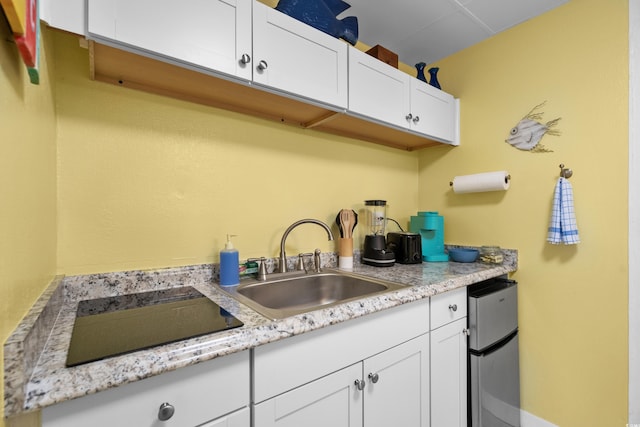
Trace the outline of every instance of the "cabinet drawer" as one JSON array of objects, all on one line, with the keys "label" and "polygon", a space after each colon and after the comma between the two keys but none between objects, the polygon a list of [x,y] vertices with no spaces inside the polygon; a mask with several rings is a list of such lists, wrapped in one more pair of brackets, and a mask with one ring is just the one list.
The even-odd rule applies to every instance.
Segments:
[{"label": "cabinet drawer", "polygon": [[431,304],[430,309],[431,331],[441,326],[456,320],[467,316],[467,299],[466,288],[463,287],[458,289],[439,294],[431,298],[430,303]]},{"label": "cabinet drawer", "polygon": [[[248,406],[250,396],[249,361],[249,351],[239,353],[204,362],[84,397],[45,408],[42,413],[42,427],[72,427],[155,426],[172,427],[195,426]],[[164,422],[158,420],[159,408],[164,402],[174,406],[174,415]]]}]

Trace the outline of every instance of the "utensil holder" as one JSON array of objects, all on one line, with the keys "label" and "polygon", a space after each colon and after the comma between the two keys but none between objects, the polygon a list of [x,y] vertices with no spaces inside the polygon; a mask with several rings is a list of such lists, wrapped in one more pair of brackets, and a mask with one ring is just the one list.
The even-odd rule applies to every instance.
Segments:
[{"label": "utensil holder", "polygon": [[338,267],[341,269],[353,269],[353,238],[339,238],[339,252]]}]

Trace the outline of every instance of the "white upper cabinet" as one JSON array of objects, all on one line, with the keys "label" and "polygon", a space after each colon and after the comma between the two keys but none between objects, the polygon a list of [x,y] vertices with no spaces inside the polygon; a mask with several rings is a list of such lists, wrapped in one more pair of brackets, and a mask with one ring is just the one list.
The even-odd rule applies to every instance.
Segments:
[{"label": "white upper cabinet", "polygon": [[457,136],[457,102],[453,96],[422,81],[415,78],[410,77],[411,81],[411,129],[417,132],[427,135],[432,138],[455,145],[458,145]]},{"label": "white upper cabinet", "polygon": [[317,101],[341,108],[347,108],[347,44],[291,17],[259,2],[255,2],[253,12],[253,65],[254,69],[253,80],[262,86],[303,97],[311,101]]},{"label": "white upper cabinet", "polygon": [[188,0],[178,3],[167,0],[88,0],[88,37],[120,47],[128,47],[173,61],[250,80],[252,71],[249,63],[252,50],[251,37],[251,0]]},{"label": "white upper cabinet", "polygon": [[389,124],[404,129],[421,134],[438,141],[457,145],[457,102],[453,96],[427,84],[355,48],[349,48],[349,113],[358,116]]},{"label": "white upper cabinet", "polygon": [[[80,34],[97,43],[91,45],[95,79],[271,119],[281,122],[410,150],[446,143],[459,145],[459,103],[457,99],[357,49],[345,42],[255,0],[185,0],[179,3],[161,0],[41,0],[43,17],[51,26]],[[248,93],[248,86],[262,90]]]},{"label": "white upper cabinet", "polygon": [[355,48],[349,48],[349,112],[359,116],[362,116],[404,128],[408,128],[410,124],[410,105],[411,87],[410,76]]},{"label": "white upper cabinet", "polygon": [[76,34],[85,35],[86,31],[86,13],[85,0],[40,0],[39,5],[39,9],[40,18],[52,27]]}]

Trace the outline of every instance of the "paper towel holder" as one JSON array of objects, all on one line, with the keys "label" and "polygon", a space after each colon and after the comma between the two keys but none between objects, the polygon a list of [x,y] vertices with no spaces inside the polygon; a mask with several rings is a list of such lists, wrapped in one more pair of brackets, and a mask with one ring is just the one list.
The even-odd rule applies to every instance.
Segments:
[{"label": "paper towel holder", "polygon": [[[509,174],[504,177],[505,183],[506,184],[508,184],[511,178],[511,175]],[[452,188],[453,186],[453,181],[451,181],[450,180],[449,184]]]}]

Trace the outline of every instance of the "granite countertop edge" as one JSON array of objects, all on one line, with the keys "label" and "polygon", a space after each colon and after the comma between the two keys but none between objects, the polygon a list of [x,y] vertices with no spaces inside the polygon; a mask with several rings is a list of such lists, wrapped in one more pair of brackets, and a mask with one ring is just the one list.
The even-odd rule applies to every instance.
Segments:
[{"label": "granite countertop edge", "polygon": [[[216,269],[211,264],[144,271],[121,272],[63,277],[56,277],[4,345],[5,375],[5,417],[35,410],[174,370],[343,322],[513,272],[517,270],[517,250],[502,249],[506,260],[501,264],[463,263],[427,263],[379,268],[356,263],[353,273],[408,285],[398,290],[279,320],[269,320],[223,293],[215,283]],[[242,327],[160,346],[70,368],[64,366],[78,301],[106,296],[169,288],[179,286],[192,286],[243,322]],[[332,254],[326,261],[328,266],[335,266],[336,259]]]}]

